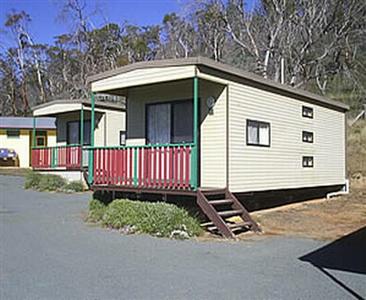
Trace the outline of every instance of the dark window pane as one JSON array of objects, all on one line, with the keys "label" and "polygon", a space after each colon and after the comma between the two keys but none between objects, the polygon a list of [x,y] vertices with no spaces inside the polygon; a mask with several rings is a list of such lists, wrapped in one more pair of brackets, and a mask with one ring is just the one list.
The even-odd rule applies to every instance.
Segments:
[{"label": "dark window pane", "polygon": [[83,139],[84,137],[84,143],[82,144],[86,145],[90,145],[90,137],[91,123],[89,119],[88,121],[84,121],[84,135]]},{"label": "dark window pane", "polygon": [[171,123],[171,104],[152,104],[147,106],[147,144],[165,144],[170,143]]},{"label": "dark window pane", "polygon": [[36,142],[36,146],[45,146],[45,137],[37,137]]},{"label": "dark window pane", "polygon": [[189,143],[193,141],[193,105],[192,101],[182,101],[173,103],[173,118],[172,139],[172,143]]},{"label": "dark window pane", "polygon": [[73,121],[67,123],[67,144],[79,144],[79,121]]},{"label": "dark window pane", "polygon": [[16,138],[20,137],[20,130],[7,130],[6,133],[7,133],[7,137],[12,137]]}]

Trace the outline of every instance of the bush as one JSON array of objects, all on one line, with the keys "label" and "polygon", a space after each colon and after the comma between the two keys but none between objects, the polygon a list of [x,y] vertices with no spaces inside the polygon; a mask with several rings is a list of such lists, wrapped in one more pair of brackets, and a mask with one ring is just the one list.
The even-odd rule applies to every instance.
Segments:
[{"label": "bush", "polygon": [[32,189],[30,188],[36,189],[38,188],[40,181],[43,175],[42,175],[39,173],[31,171],[28,171],[25,177],[25,188],[28,189]]},{"label": "bush", "polygon": [[82,192],[84,190],[84,186],[82,181],[72,181],[68,183],[61,189],[65,192]]},{"label": "bush", "polygon": [[30,171],[26,174],[25,185],[26,190],[30,188],[40,191],[48,191],[73,192],[81,192],[85,189],[82,181],[72,181],[68,183],[65,179],[60,176],[52,174],[41,174],[36,172]]},{"label": "bush", "polygon": [[37,189],[41,191],[57,191],[62,189],[66,184],[66,180],[63,178],[57,175],[49,174],[44,174],[46,175],[42,175]]},{"label": "bush", "polygon": [[199,235],[202,230],[198,221],[189,215],[187,211],[172,204],[143,202],[126,200],[114,200],[106,209],[102,221],[104,225],[116,229],[122,229],[125,227],[133,227],[136,232],[145,233],[157,236],[177,238],[186,238]]},{"label": "bush", "polygon": [[87,220],[91,222],[100,222],[102,219],[104,214],[107,207],[104,203],[98,200],[94,199],[92,199],[89,203],[89,211],[88,215]]}]

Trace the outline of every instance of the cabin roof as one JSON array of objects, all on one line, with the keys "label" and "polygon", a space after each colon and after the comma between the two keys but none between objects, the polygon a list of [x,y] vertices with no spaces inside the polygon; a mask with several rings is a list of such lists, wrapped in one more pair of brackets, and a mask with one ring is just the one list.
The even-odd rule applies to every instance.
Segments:
[{"label": "cabin roof", "polygon": [[[0,128],[5,129],[32,129],[33,127],[33,118],[31,117],[0,117]],[[37,118],[36,121],[36,129],[56,129],[55,120],[55,118]]]},{"label": "cabin roof", "polygon": [[[88,99],[72,99],[74,100],[66,99],[58,99],[60,100],[55,100],[35,106],[32,109],[33,112],[38,109],[49,107],[55,105],[64,104],[65,106],[65,111],[69,111],[67,105],[74,104],[81,104],[88,107],[91,106],[91,101]],[[119,103],[115,103],[100,101],[95,101],[95,107],[98,108],[108,109],[113,110],[117,110],[124,111],[125,109],[125,104]]]},{"label": "cabin roof", "polygon": [[310,100],[312,102],[325,105],[329,107],[339,109],[343,111],[349,110],[349,106],[341,102],[333,100],[327,98],[301,89],[278,83],[274,81],[266,79],[262,77],[225,64],[214,61],[214,60],[202,57],[189,57],[191,58],[168,59],[133,63],[119,68],[98,74],[88,77],[88,83],[91,83],[118,75],[132,71],[142,69],[184,66],[195,65],[198,67],[205,67],[215,71],[221,76],[228,75],[243,79],[249,83],[251,82],[264,88],[269,88],[278,93],[284,93],[298,98]]}]

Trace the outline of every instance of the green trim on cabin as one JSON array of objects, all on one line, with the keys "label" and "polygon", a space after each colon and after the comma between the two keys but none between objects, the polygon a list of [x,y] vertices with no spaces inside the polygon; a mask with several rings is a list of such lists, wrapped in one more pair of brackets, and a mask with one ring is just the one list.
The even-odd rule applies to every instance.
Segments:
[{"label": "green trim on cabin", "polygon": [[32,136],[32,148],[35,147],[36,143],[36,119],[37,118],[33,117],[33,121]]},{"label": "green trim on cabin", "polygon": [[[82,147],[84,144],[84,115],[83,104],[81,104],[80,117],[80,143]],[[83,157],[82,148],[81,151],[81,156],[80,160],[81,168],[83,165]]]},{"label": "green trim on cabin", "polygon": [[196,190],[198,186],[198,160],[197,162],[198,156],[198,131],[197,133],[198,127],[198,78],[194,76],[193,83],[193,141],[191,161],[191,183],[190,183],[193,190]]},{"label": "green trim on cabin", "polygon": [[94,155],[93,151],[94,147],[94,139],[95,119],[95,94],[93,93],[91,93],[91,112],[90,139],[90,149],[88,157],[89,161],[88,162],[88,180],[89,184],[92,184],[94,179],[93,169],[94,159]]},{"label": "green trim on cabin", "polygon": [[195,145],[192,143],[182,143],[172,144],[168,143],[170,144],[158,144],[140,145],[136,145],[116,146],[98,146],[94,147],[90,146],[85,146],[84,149],[127,149],[149,148],[153,148],[172,147],[192,147]]}]

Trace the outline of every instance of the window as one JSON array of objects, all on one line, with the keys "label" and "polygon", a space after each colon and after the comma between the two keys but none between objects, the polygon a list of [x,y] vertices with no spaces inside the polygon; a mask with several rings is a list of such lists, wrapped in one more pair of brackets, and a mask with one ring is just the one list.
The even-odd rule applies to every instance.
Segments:
[{"label": "window", "polygon": [[7,130],[6,133],[8,138],[19,138],[20,136],[20,130]]},{"label": "window", "polygon": [[302,106],[302,116],[307,118],[311,118],[311,120],[314,116],[313,108],[305,106]]},{"label": "window", "polygon": [[313,132],[303,131],[302,134],[302,138],[303,142],[312,143],[314,142],[314,137]]},{"label": "window", "polygon": [[39,146],[46,146],[46,140],[44,136],[40,136],[36,137],[36,144],[37,148]]},{"label": "window", "polygon": [[311,156],[303,156],[302,161],[303,168],[304,167],[313,168],[314,166],[314,158]]},{"label": "window", "polygon": [[258,121],[251,120],[247,120],[247,133],[246,131],[247,139],[247,145],[262,146],[269,147],[270,145],[270,123]]},{"label": "window", "polygon": [[120,139],[120,144],[121,146],[125,146],[126,144],[126,131],[120,131],[120,136],[119,141]]},{"label": "window", "polygon": [[148,104],[146,107],[146,120],[147,142],[149,144],[183,143],[189,143],[193,141],[193,104],[191,100],[183,101],[169,102],[156,104]]},{"label": "window", "polygon": [[[71,121],[67,123],[67,143],[68,145],[73,144],[80,144],[80,122],[78,121]],[[86,120],[88,121],[84,121],[83,134],[84,141],[83,145],[90,145],[90,134],[91,124],[90,120]]]}]

